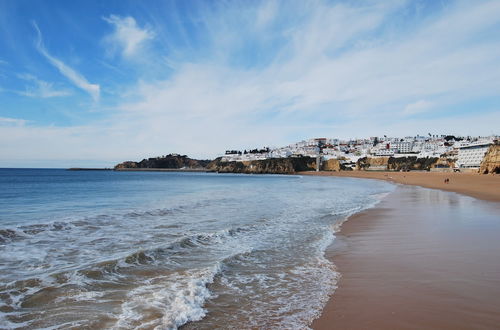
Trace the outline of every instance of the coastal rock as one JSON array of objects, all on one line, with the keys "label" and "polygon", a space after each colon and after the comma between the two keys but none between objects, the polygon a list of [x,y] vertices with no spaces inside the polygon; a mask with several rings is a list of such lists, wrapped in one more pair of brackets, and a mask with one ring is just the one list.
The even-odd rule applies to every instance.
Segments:
[{"label": "coastal rock", "polygon": [[432,166],[438,161],[438,157],[432,157],[418,158],[415,156],[410,157],[402,157],[396,158],[391,156],[388,161],[388,170],[401,171],[409,171],[413,170],[422,171],[429,171]]},{"label": "coastal rock", "polygon": [[352,171],[352,168],[345,166],[343,162],[342,161],[346,159],[329,159],[323,161],[321,166],[321,170],[326,171],[337,171],[335,172],[342,171]]},{"label": "coastal rock", "polygon": [[240,162],[234,161],[222,161],[221,158],[218,158],[208,164],[207,170],[222,173],[236,173],[259,174],[292,174],[301,171],[308,171],[315,170],[316,166],[316,159],[309,157],[298,157],[296,158],[277,158],[261,160],[247,161]]},{"label": "coastal rock", "polygon": [[145,168],[168,169],[176,169],[185,168],[194,169],[203,168],[207,166],[210,161],[208,160],[198,160],[189,158],[185,155],[170,154],[166,156],[144,159],[140,162],[128,161],[118,164],[114,168],[115,170],[126,169],[141,169]]},{"label": "coastal rock", "polygon": [[456,160],[455,158],[441,157],[430,167],[433,168],[449,168],[451,169],[455,167],[456,165]]},{"label": "coastal rock", "polygon": [[330,160],[325,160],[322,165],[322,170],[327,171],[340,171],[341,169],[341,165],[340,160],[336,159],[328,159]]},{"label": "coastal rock", "polygon": [[387,170],[388,166],[389,157],[364,157],[359,159],[356,163],[356,169],[359,170]]},{"label": "coastal rock", "polygon": [[500,174],[500,144],[494,144],[496,145],[491,145],[486,154],[480,166],[479,173],[484,174]]},{"label": "coastal rock", "polygon": [[409,157],[375,157],[377,158],[364,157],[359,159],[356,164],[356,168],[359,170],[379,170],[402,171],[409,171],[413,170],[424,171],[429,171],[431,167],[435,166],[438,160],[438,157],[432,157],[418,158],[415,156],[411,156]]}]

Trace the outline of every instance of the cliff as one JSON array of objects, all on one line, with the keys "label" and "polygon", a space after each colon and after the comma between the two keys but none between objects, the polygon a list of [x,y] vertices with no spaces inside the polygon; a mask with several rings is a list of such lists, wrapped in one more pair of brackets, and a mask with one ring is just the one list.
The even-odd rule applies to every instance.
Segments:
[{"label": "cliff", "polygon": [[207,170],[221,173],[235,173],[258,174],[292,174],[299,171],[308,171],[315,170],[316,166],[316,159],[309,157],[301,157],[297,158],[283,158],[238,162],[234,161],[230,162],[225,161],[221,161],[221,158],[218,158],[208,164],[206,168]]},{"label": "cliff", "polygon": [[422,171],[423,170],[427,171],[437,163],[438,158],[434,157],[418,158],[415,156],[411,157],[375,157],[377,158],[364,157],[359,159],[356,164],[356,168],[359,170],[371,170],[375,169],[380,170],[401,171],[418,170]]},{"label": "cliff", "polygon": [[440,157],[436,162],[436,163],[432,165],[432,168],[454,168],[456,165],[456,159],[454,158]]},{"label": "cliff", "polygon": [[346,167],[343,163],[342,165],[341,159],[330,159],[322,161],[321,170],[326,171],[352,171],[352,168]]},{"label": "cliff", "polygon": [[500,174],[500,144],[494,144],[496,145],[491,145],[486,154],[480,166],[479,173],[484,174]]},{"label": "cliff", "polygon": [[322,170],[327,171],[340,171],[342,168],[342,166],[339,160],[335,159],[331,159],[323,161],[322,166]]},{"label": "cliff", "polygon": [[114,167],[115,170],[126,169],[145,169],[149,168],[164,169],[171,169],[190,168],[188,169],[202,168],[206,167],[210,161],[208,160],[200,160],[192,159],[184,155],[177,155],[169,154],[169,155],[160,157],[145,159],[139,162],[130,161],[126,161],[122,163],[118,164]]},{"label": "cliff", "polygon": [[438,158],[436,157],[417,158],[416,155],[412,157],[402,157],[398,158],[390,157],[388,161],[388,170],[400,171],[413,170],[425,171],[429,171],[432,166],[437,162]]},{"label": "cliff", "polygon": [[356,169],[359,170],[375,170],[373,169],[382,170],[387,170],[388,160],[389,162],[389,157],[364,157],[359,159],[356,163]]}]

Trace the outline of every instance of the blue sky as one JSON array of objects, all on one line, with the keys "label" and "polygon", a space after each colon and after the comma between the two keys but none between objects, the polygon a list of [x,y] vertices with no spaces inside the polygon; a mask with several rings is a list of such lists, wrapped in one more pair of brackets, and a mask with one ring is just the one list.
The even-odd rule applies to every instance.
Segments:
[{"label": "blue sky", "polygon": [[262,146],[280,146],[311,137],[363,137],[387,135],[444,134],[479,135],[500,134],[500,1],[196,1],[55,1],[0,0],[0,166],[109,166],[121,161],[177,152],[200,158],[213,158],[226,149],[245,149]]}]

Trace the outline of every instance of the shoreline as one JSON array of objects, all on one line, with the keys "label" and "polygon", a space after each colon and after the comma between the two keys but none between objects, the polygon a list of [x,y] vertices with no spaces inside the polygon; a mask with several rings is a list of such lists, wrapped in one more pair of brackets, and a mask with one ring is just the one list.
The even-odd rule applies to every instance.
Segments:
[{"label": "shoreline", "polygon": [[211,172],[203,168],[188,168],[190,169],[176,168],[120,168],[116,169],[112,168],[68,168],[67,171],[105,171],[128,172]]},{"label": "shoreline", "polygon": [[[299,174],[379,179],[401,184],[390,194],[374,207],[352,215],[342,225],[335,241],[326,251],[326,257],[334,263],[341,275],[337,289],[324,308],[321,316],[312,323],[312,329],[358,329],[417,328],[445,329],[490,328],[500,323],[500,317],[496,312],[500,305],[500,265],[497,261],[500,247],[495,238],[500,234],[500,221],[495,221],[500,210],[500,177],[444,173],[400,173],[394,172],[344,173],[319,172]],[[482,178],[471,187],[470,181],[478,178]],[[443,180],[450,177],[450,184],[446,185]],[[470,215],[468,208],[476,210]],[[475,200],[465,195],[485,200]],[[459,193],[450,195],[447,191]]]},{"label": "shoreline", "polygon": [[[337,172],[321,171],[319,172],[298,172],[299,175],[326,176],[359,178],[385,180],[390,182],[427,188],[436,189],[463,194],[479,199],[489,201],[500,202],[500,176],[496,175],[485,175],[469,173],[454,173],[432,172],[393,172],[385,171],[381,172],[371,171],[345,171]],[[449,183],[443,183],[446,178],[450,179]]]}]

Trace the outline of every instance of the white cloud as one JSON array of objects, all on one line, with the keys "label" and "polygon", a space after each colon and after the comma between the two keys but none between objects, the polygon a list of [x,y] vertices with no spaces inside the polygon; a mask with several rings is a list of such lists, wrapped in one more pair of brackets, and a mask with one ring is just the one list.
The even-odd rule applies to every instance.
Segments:
[{"label": "white cloud", "polygon": [[405,115],[412,115],[422,113],[428,111],[432,108],[432,103],[425,100],[419,100],[419,101],[406,105],[403,111],[404,116]]},{"label": "white cloud", "polygon": [[117,15],[112,15],[109,17],[102,18],[114,27],[114,32],[106,37],[105,41],[112,47],[111,51],[114,52],[119,49],[125,57],[130,57],[136,55],[141,48],[149,40],[153,39],[155,35],[152,30],[147,27],[141,28],[138,26],[134,18],[129,16],[125,17],[115,16]]},{"label": "white cloud", "polygon": [[[286,31],[292,41],[282,47],[287,54],[263,68],[239,69],[223,61],[190,63],[177,66],[175,74],[166,81],[143,81],[125,98],[136,100],[123,102],[117,109],[125,111],[114,119],[114,125],[128,132],[128,143],[147,146],[154,154],[173,151],[188,152],[197,157],[212,157],[226,148],[247,148],[271,144],[280,145],[292,142],[299,137],[323,136],[360,137],[366,134],[414,134],[426,126],[446,128],[457,134],[488,134],[495,128],[491,121],[479,125],[477,118],[487,118],[488,114],[479,116],[472,111],[460,117],[450,113],[437,119],[406,122],[402,117],[424,112],[487,95],[496,95],[500,74],[500,68],[496,65],[500,54],[500,47],[494,39],[486,39],[479,43],[470,43],[470,36],[441,28],[444,20],[453,26],[458,25],[464,8],[458,8],[430,21],[423,28],[389,40],[375,38],[359,46],[351,45],[381,26],[401,3],[395,2],[394,6],[378,6],[366,8],[353,8],[342,5],[331,6],[320,4],[312,7],[306,14],[307,18],[293,29]],[[487,14],[485,20],[473,19],[474,31],[482,31],[492,24],[491,20],[500,22],[500,15]],[[213,40],[226,35],[227,27],[223,26],[220,31],[212,28]],[[476,8],[475,15],[481,15],[486,9]],[[428,33],[434,29],[441,31],[435,37]],[[235,35],[249,27],[235,28]],[[225,44],[224,52],[231,54],[232,49]],[[489,3],[484,3],[489,11],[493,10]]]},{"label": "white cloud", "polygon": [[255,23],[258,28],[264,28],[269,24],[270,24],[275,17],[279,9],[278,6],[278,2],[274,0],[268,0],[270,1],[266,1],[264,5],[258,8],[257,13],[256,21]]},{"label": "white cloud", "polygon": [[32,82],[33,85],[27,86],[25,91],[17,92],[19,94],[30,97],[45,98],[67,96],[71,94],[70,91],[66,90],[58,89],[54,88],[53,83],[48,82],[41,80],[34,76],[29,74],[19,74],[18,77],[22,79],[27,81]]},{"label": "white cloud", "polygon": [[60,60],[52,56],[46,49],[43,43],[42,36],[36,22],[33,22],[33,25],[37,33],[37,39],[35,44],[37,49],[52,65],[58,69],[61,74],[71,81],[74,85],[90,94],[94,101],[98,101],[100,94],[100,86],[97,84],[93,84],[89,83],[87,79],[82,75],[70,67]]},{"label": "white cloud", "polygon": [[[175,152],[186,153],[194,157],[213,157],[227,148],[251,148],[273,144],[278,146],[313,136],[360,137],[385,134],[402,136],[428,132],[473,135],[499,134],[500,109],[487,109],[479,113],[476,108],[455,113],[444,109],[490,97],[497,97],[500,84],[500,45],[497,34],[492,34],[490,27],[500,23],[500,4],[496,1],[469,4],[461,2],[403,32],[387,23],[401,3],[397,2],[357,9],[348,5],[331,6],[320,2],[300,9],[301,19],[273,34],[282,34],[281,44],[268,62],[261,66],[239,67],[228,61],[248,35],[254,38],[264,32],[250,19],[230,18],[248,26],[233,25],[231,33],[239,37],[239,43],[232,44],[232,38],[226,38],[229,27],[219,23],[225,18],[216,15],[204,22],[214,44],[210,59],[188,56],[189,62],[176,61],[171,78],[157,81],[145,76],[125,94],[106,122],[83,127],[57,128],[10,127],[0,130],[0,141],[9,139],[9,145],[0,143],[0,154],[13,154],[18,159],[37,156],[47,158],[101,159],[115,162]],[[282,8],[278,8],[278,14],[262,14],[263,27],[273,25]],[[418,113],[427,114],[411,121],[404,117]],[[127,47],[124,40],[120,46],[124,53]],[[467,15],[467,26],[462,26],[463,17]]]},{"label": "white cloud", "polygon": [[[0,126],[23,126],[29,121],[22,119],[12,118],[4,117],[0,117]],[[8,140],[3,140],[6,141]]]}]

